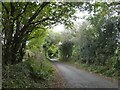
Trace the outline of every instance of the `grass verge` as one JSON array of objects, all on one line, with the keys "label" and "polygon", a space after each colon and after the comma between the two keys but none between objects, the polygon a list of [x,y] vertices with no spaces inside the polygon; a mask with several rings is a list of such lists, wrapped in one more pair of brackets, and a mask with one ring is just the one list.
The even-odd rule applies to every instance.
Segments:
[{"label": "grass verge", "polygon": [[90,65],[77,62],[71,61],[69,62],[65,62],[63,63],[69,64],[76,67],[76,68],[80,68],[85,70],[91,72],[97,73],[103,76],[111,78],[115,80],[116,80],[120,79],[120,77],[118,75],[118,71],[112,70],[113,69],[106,66],[102,66]]}]

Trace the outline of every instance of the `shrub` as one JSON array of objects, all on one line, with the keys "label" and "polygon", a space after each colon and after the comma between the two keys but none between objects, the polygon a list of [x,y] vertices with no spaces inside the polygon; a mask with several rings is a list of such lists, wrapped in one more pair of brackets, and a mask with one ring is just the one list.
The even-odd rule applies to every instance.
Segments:
[{"label": "shrub", "polygon": [[46,61],[43,61],[42,64],[38,61],[35,59],[31,58],[29,59],[24,62],[14,65],[3,66],[3,72],[2,70],[3,74],[3,88],[36,88],[43,87],[42,83],[45,81],[49,80],[53,77],[51,77],[53,73],[53,70],[51,65],[50,62]]},{"label": "shrub", "polygon": [[50,62],[43,60],[45,61],[40,62],[34,59],[30,59],[25,62],[28,66],[30,71],[30,73],[33,79],[34,78],[35,79],[46,80],[51,78],[51,74],[53,73],[53,70],[51,65]]}]

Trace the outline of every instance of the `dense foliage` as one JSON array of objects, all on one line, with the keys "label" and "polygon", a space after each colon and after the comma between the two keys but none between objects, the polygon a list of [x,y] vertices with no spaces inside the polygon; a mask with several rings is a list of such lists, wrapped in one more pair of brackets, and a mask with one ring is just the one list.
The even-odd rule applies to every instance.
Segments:
[{"label": "dense foliage", "polygon": [[[37,87],[42,87],[42,83],[45,81],[50,81],[53,74],[53,69],[51,63],[46,59],[54,58],[58,58],[61,60],[71,62],[79,65],[86,68],[91,71],[102,73],[108,76],[113,76],[117,77],[120,72],[120,30],[119,3],[115,2],[110,3],[102,2],[91,3],[87,2],[30,2],[2,2],[2,27],[3,27],[1,35],[3,39],[2,40],[2,46],[3,78],[3,87],[8,88],[12,87],[14,88]],[[84,19],[84,23],[74,23],[77,18],[75,14],[77,12],[75,11],[86,12],[89,14],[87,17],[84,17],[80,20]],[[52,27],[61,23],[65,25],[65,31],[60,33],[56,33],[51,30],[51,26]]]},{"label": "dense foliage", "polygon": [[2,87],[5,88],[42,88],[49,87],[48,85],[50,84],[46,83],[50,80],[52,80],[52,79],[54,75],[53,76],[53,72],[54,68],[53,70],[51,63],[47,61],[44,60],[41,65],[41,62],[38,62],[40,61],[34,58],[30,58],[24,62],[14,65],[10,65],[6,66],[3,67],[3,76],[2,81],[3,79]]},{"label": "dense foliage", "polygon": [[61,60],[63,60],[67,61],[71,59],[72,51],[73,43],[70,41],[64,41],[60,47],[59,50],[60,48]]},{"label": "dense foliage", "polygon": [[[119,6],[118,3],[112,3],[108,4],[104,2],[97,2],[99,3],[91,4],[91,9],[89,17],[86,17],[86,21],[83,22],[83,24],[78,23],[73,30],[72,28],[70,33],[68,29],[68,33],[65,35],[67,39],[67,41],[70,40],[74,43],[73,48],[68,45],[69,49],[69,50],[67,50],[67,46],[64,50],[64,52],[67,51],[65,52],[69,53],[68,51],[72,49],[74,50],[70,52],[73,54],[71,54],[72,58],[70,61],[76,62],[79,64],[86,64],[88,67],[89,68],[94,71],[97,72],[103,73],[109,76],[115,76],[117,77],[120,70],[119,64],[120,64],[120,42],[120,19],[118,9]],[[67,55],[65,54],[67,53],[63,53],[63,55]],[[61,44],[64,45],[64,44],[65,43]],[[71,33],[72,31],[72,35]]]},{"label": "dense foliage", "polygon": [[53,71],[51,67],[52,65],[46,61],[45,55],[47,54],[48,55],[49,53],[49,57],[53,57],[57,56],[57,51],[58,49],[55,42],[54,43],[50,40],[45,39],[48,33],[48,28],[59,23],[63,23],[67,26],[69,26],[72,24],[71,20],[76,19],[74,15],[75,11],[75,8],[81,6],[82,4],[83,3],[58,2],[60,3],[54,2],[2,2],[2,34],[1,32],[2,40],[2,50],[3,76],[3,88],[17,88],[42,87],[42,82],[49,80],[50,81]]},{"label": "dense foliage", "polygon": [[[31,32],[39,28],[47,28],[58,23],[63,23],[68,26],[72,24],[71,19],[75,19],[75,16],[73,15],[75,12],[75,8],[81,5],[83,3],[79,3],[59,2],[60,3],[52,2],[39,2],[41,3],[33,2],[2,2],[2,14],[3,14],[2,18],[2,22],[3,28],[2,33],[3,43],[2,41],[3,47],[2,46],[3,50],[2,52],[3,58],[3,64],[15,64],[21,62],[25,53],[26,44],[29,39],[29,34],[30,36]],[[5,57],[8,56],[10,57]]]}]

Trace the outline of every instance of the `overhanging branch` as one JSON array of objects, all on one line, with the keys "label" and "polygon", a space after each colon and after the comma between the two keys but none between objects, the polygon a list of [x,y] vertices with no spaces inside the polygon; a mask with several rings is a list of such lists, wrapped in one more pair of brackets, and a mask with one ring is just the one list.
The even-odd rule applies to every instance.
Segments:
[{"label": "overhanging branch", "polygon": [[31,23],[38,15],[46,5],[50,3],[51,2],[43,2],[41,6],[40,4],[40,6],[36,11],[34,15],[32,16],[31,17],[26,24],[27,25],[23,25],[25,26],[21,29],[22,33],[20,34],[23,34],[24,33],[27,28],[28,30],[28,28],[31,24]]},{"label": "overhanging branch", "polygon": [[[30,24],[34,24],[34,26],[36,26],[42,23],[43,22],[47,21],[48,20],[52,20],[53,22],[56,18],[60,18],[60,16],[65,12],[61,11],[59,15],[55,16],[54,16],[51,18],[47,17],[41,20],[39,20],[35,22],[34,22]],[[55,13],[56,12],[52,13],[55,14]],[[54,24],[55,24],[55,23],[54,22]]]},{"label": "overhanging branch", "polygon": [[38,15],[46,5],[50,3],[51,2],[43,2],[41,6],[40,4],[40,6],[32,17],[29,19],[28,23],[32,22]]}]

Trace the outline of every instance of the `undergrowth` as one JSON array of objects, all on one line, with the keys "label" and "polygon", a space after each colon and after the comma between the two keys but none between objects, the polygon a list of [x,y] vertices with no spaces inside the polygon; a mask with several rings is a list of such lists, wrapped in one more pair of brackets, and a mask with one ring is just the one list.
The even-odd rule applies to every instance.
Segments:
[{"label": "undergrowth", "polygon": [[118,77],[118,71],[114,68],[106,66],[108,65],[104,66],[91,65],[87,64],[78,62],[71,61],[67,63],[69,63],[72,64],[77,67],[80,68],[82,68],[88,71],[94,72],[97,73],[104,75],[108,77],[112,77],[116,79],[120,79],[119,75]]},{"label": "undergrowth", "polygon": [[25,61],[15,65],[11,65],[3,66],[2,71],[3,69],[2,73],[3,77],[2,80],[3,78],[2,83],[3,81],[2,86],[4,88],[44,88],[48,86],[47,84],[47,80],[48,82],[51,78],[52,80],[52,77],[54,69],[52,67],[51,63],[49,61],[45,60],[41,62],[35,59],[31,58],[29,58],[29,59]]}]

